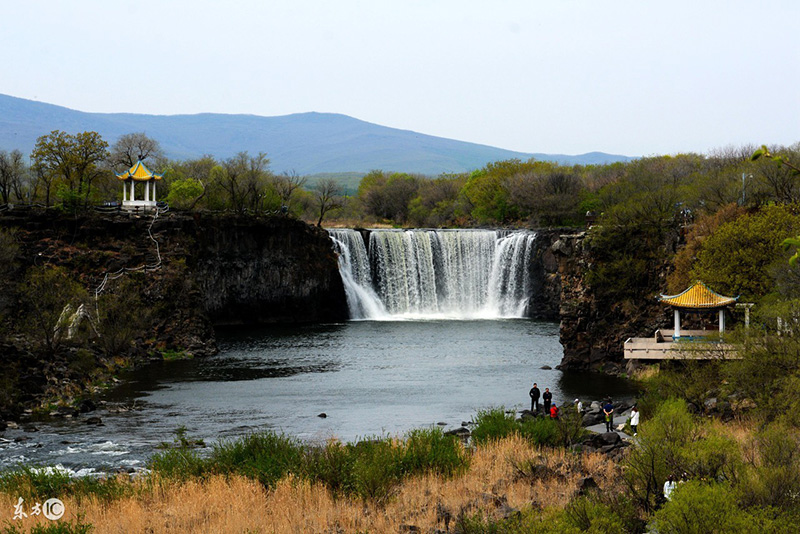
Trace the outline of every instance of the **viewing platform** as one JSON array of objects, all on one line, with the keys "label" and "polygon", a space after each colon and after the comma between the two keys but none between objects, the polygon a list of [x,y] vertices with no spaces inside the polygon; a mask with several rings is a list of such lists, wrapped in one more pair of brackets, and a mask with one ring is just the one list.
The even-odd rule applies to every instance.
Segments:
[{"label": "viewing platform", "polygon": [[629,338],[624,343],[624,359],[653,360],[678,359],[738,359],[737,349],[733,344],[721,343],[718,330],[681,330],[680,337],[674,338],[674,330],[658,330],[652,338]]}]

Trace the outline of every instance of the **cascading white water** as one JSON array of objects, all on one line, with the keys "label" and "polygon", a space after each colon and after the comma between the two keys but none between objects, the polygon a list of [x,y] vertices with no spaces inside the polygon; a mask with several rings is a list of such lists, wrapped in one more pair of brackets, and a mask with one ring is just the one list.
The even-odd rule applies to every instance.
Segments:
[{"label": "cascading white water", "polygon": [[339,268],[343,281],[351,319],[371,319],[386,316],[386,309],[372,288],[371,271],[366,248],[361,234],[353,230],[329,230],[330,235],[339,258]]},{"label": "cascading white water", "polygon": [[352,230],[331,230],[330,234],[335,245],[352,319],[392,320],[421,318],[490,319],[525,316],[532,289],[530,266],[536,234],[532,232],[506,232],[479,230],[374,230],[370,232],[368,249],[360,232]]}]

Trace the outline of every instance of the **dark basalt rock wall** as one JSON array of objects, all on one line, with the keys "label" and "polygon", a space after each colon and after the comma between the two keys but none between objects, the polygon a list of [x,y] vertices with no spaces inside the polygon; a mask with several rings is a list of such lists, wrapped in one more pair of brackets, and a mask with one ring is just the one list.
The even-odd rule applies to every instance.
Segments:
[{"label": "dark basalt rock wall", "polygon": [[537,234],[536,247],[532,258],[533,290],[528,307],[528,316],[534,319],[547,320],[559,320],[562,288],[558,257],[553,249],[553,244],[569,229],[558,228],[554,229],[536,229]]},{"label": "dark basalt rock wall", "polygon": [[551,250],[557,259],[560,285],[560,341],[564,350],[562,362],[558,367],[563,370],[600,371],[618,373],[624,371],[623,342],[630,337],[648,337],[657,329],[669,326],[669,316],[654,298],[620,302],[599,298],[586,281],[586,274],[593,259],[590,251],[584,247],[585,231],[562,235],[552,243]]},{"label": "dark basalt rock wall", "polygon": [[187,262],[202,296],[204,310],[215,324],[236,324],[282,322],[313,322],[346,320],[348,316],[347,305],[336,256],[327,232],[299,221],[283,217],[254,220],[250,218],[228,218],[221,220],[198,217],[190,234],[193,239],[192,253]]},{"label": "dark basalt rock wall", "polygon": [[[148,273],[153,282],[151,300],[159,300],[176,315],[203,316],[196,337],[214,336],[207,325],[332,321],[347,320],[346,300],[335,254],[326,231],[287,217],[269,217],[261,218],[221,215],[168,213],[153,221],[151,216],[106,215],[67,217],[49,211],[0,216],[0,226],[13,230],[21,246],[20,279],[29,265],[46,262],[67,267],[89,290],[101,282],[103,272],[157,263],[155,244],[148,238],[148,228],[152,224],[152,234],[158,242],[163,264],[162,269]],[[176,295],[164,293],[163,278],[169,275],[182,277],[183,289]]]}]

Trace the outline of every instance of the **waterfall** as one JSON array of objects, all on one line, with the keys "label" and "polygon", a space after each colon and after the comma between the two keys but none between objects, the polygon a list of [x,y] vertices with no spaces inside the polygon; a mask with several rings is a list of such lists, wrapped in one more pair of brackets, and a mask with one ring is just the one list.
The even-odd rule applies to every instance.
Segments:
[{"label": "waterfall", "polygon": [[370,265],[364,241],[360,233],[353,230],[329,230],[330,235],[339,258],[339,268],[343,281],[351,319],[370,319],[383,317],[387,314],[385,308],[372,287]]},{"label": "waterfall", "polygon": [[361,233],[354,230],[331,230],[330,234],[339,257],[339,264],[352,319],[389,320],[441,318],[464,319],[476,318],[489,319],[525,316],[532,291],[531,264],[536,234],[528,231],[510,232],[482,230],[370,230],[368,247]]}]

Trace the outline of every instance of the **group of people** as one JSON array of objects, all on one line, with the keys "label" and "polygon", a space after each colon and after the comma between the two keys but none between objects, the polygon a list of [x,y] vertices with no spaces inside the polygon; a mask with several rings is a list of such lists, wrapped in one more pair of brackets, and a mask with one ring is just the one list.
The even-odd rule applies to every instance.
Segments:
[{"label": "group of people", "polygon": [[[539,413],[540,409],[539,399],[542,398],[542,403],[543,413],[553,419],[558,419],[559,409],[556,403],[552,402],[552,394],[548,388],[542,393],[535,382],[529,393],[531,400],[531,412],[535,414]],[[602,407],[605,422],[606,432],[614,432],[613,422],[614,414],[614,407],[610,398],[605,401]],[[639,420],[639,413],[638,409],[635,405],[631,410],[630,424],[633,435],[637,435]],[[583,413],[583,404],[579,399],[575,399],[574,403],[579,414]]]},{"label": "group of people", "polygon": [[[605,404],[602,406],[606,428],[606,432],[613,432],[614,430],[613,424],[614,410],[613,404],[610,398],[605,401]],[[638,432],[638,428],[640,417],[639,411],[636,405],[634,405],[631,410],[630,417],[630,425],[633,436],[636,436]]]},{"label": "group of people", "polygon": [[[534,384],[529,393],[531,400],[531,412],[535,414],[539,413],[540,409],[540,404],[539,402],[540,396],[542,401],[541,408],[545,416],[548,416],[553,419],[558,419],[559,413],[559,409],[556,403],[552,399],[552,393],[547,387],[542,394],[536,382]],[[575,398],[574,404],[575,403],[579,413],[582,413],[583,409],[582,402]]]}]

